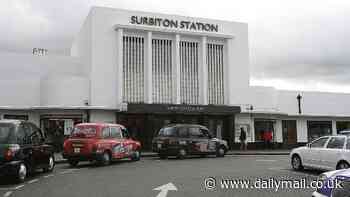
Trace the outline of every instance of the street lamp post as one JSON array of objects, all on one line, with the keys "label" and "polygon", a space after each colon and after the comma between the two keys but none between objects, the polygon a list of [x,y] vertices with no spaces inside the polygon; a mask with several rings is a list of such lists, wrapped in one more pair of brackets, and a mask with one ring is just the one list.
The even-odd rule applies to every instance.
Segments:
[{"label": "street lamp post", "polygon": [[301,108],[301,101],[302,97],[299,93],[297,96],[298,104],[298,111],[300,115],[302,113]]}]

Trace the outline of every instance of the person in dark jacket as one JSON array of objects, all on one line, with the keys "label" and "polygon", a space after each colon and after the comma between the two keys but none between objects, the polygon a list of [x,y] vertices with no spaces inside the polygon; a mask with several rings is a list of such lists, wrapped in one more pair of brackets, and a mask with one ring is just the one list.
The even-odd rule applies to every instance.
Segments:
[{"label": "person in dark jacket", "polygon": [[239,148],[242,150],[246,150],[247,149],[246,138],[246,131],[245,133],[244,128],[240,128],[241,131],[240,136],[241,147]]}]

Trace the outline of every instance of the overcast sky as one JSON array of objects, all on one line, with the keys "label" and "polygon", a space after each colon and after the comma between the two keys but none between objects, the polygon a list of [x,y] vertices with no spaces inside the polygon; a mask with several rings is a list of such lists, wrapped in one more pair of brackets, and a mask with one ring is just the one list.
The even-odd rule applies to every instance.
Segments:
[{"label": "overcast sky", "polygon": [[0,13],[0,50],[24,53],[30,53],[33,47],[47,48],[50,54],[62,54],[69,55],[69,49],[73,39],[79,30],[92,5],[101,6],[183,15],[235,21],[248,23],[249,29],[250,62],[251,84],[256,85],[274,86],[280,89],[317,90],[321,91],[350,92],[350,1],[345,0],[199,0],[67,0],[1,0]]}]

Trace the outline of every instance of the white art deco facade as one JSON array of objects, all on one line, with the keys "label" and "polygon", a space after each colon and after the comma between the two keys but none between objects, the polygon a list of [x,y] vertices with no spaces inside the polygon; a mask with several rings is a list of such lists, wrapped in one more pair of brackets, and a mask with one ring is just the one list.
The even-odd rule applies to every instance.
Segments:
[{"label": "white art deco facade", "polygon": [[[264,131],[272,131],[275,146],[287,147],[306,142],[317,136],[332,133],[350,127],[350,110],[347,105],[350,95],[291,91],[280,91],[267,87],[249,87],[248,24],[199,18],[96,7],[90,12],[72,44],[71,57],[56,57],[46,56],[42,57],[13,54],[2,54],[2,59],[6,60],[6,67],[17,68],[16,74],[24,77],[1,79],[0,88],[10,90],[1,92],[0,109],[0,118],[11,118],[28,119],[38,123],[49,135],[54,129],[68,136],[71,126],[77,123],[89,121],[117,122],[126,125],[134,137],[141,140],[145,148],[149,148],[154,133],[163,125],[174,122],[198,123],[208,126],[213,134],[230,142],[231,147],[235,147],[241,126],[247,131],[251,148],[259,147]],[[301,94],[300,104],[296,97]],[[36,68],[38,72],[33,72],[32,68]]]}]

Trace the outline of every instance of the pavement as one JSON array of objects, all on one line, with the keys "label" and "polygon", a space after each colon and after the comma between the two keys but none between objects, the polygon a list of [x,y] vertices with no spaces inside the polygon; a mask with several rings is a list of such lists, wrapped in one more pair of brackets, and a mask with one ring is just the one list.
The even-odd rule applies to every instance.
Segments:
[{"label": "pavement", "polygon": [[[291,150],[279,149],[281,150],[275,149],[273,150],[248,150],[244,151],[238,150],[232,150],[227,152],[227,155],[289,155],[290,151]],[[55,159],[56,163],[64,163],[68,162],[63,158],[61,153],[55,153]],[[151,152],[142,152],[142,157],[158,157],[157,153]]]},{"label": "pavement", "polygon": [[[198,196],[209,197],[217,196],[220,197],[230,197],[234,196],[245,197],[309,197],[314,190],[311,188],[279,188],[275,185],[261,185],[262,181],[266,180],[281,181],[288,180],[301,181],[305,180],[307,184],[316,179],[321,172],[315,171],[295,171],[291,170],[289,157],[286,155],[228,155],[223,158],[217,158],[214,156],[208,156],[204,158],[194,157],[182,160],[172,158],[161,160],[156,157],[146,157],[141,159],[141,161],[133,162],[124,160],[116,162],[108,166],[98,166],[88,163],[81,163],[77,168],[71,168],[65,164],[57,165],[53,173],[39,173],[31,177],[24,184],[12,184],[0,183],[0,197],[60,197],[64,196],[77,197],[97,197],[95,196],[108,197],[118,196],[125,197],[139,197],[143,196],[154,197],[194,197]],[[225,180],[249,181],[249,187],[228,187],[222,184]]]}]

